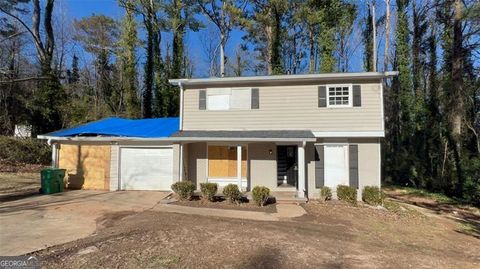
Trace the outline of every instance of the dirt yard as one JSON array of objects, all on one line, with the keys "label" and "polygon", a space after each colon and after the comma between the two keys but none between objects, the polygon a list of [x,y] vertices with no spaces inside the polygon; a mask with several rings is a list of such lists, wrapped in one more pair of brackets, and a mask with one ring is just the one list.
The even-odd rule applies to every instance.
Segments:
[{"label": "dirt yard", "polygon": [[[379,209],[363,206],[353,207],[337,202],[320,203],[311,202],[303,206],[308,214],[298,218],[267,222],[213,217],[197,216],[149,210],[137,212],[127,210],[102,215],[96,219],[97,229],[91,236],[64,244],[51,247],[34,253],[42,262],[45,268],[277,268],[480,268],[480,227],[477,221],[480,216],[477,208],[439,202],[427,197],[418,197],[395,190],[389,190],[389,210]],[[0,185],[1,195],[11,202],[29,200],[28,193],[38,191],[38,174],[0,174]]]},{"label": "dirt yard", "polygon": [[125,212],[107,216],[99,220],[101,227],[94,236],[41,251],[37,253],[47,268],[255,268],[480,268],[480,240],[470,235],[459,232],[459,224],[448,219],[428,217],[408,210],[401,214],[387,211],[363,207],[352,207],[336,203],[310,203],[305,205],[308,215],[290,221],[270,222],[243,221],[239,220],[147,211],[137,214]]},{"label": "dirt yard", "polygon": [[40,173],[10,173],[0,172],[0,202],[15,200],[39,194],[40,184]]}]

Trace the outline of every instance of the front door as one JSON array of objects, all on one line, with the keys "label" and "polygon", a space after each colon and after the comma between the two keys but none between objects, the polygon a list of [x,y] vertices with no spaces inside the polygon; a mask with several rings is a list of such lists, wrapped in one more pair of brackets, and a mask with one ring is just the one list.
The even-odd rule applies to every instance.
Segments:
[{"label": "front door", "polygon": [[297,146],[277,146],[277,186],[282,187],[297,187],[298,172],[297,157]]}]

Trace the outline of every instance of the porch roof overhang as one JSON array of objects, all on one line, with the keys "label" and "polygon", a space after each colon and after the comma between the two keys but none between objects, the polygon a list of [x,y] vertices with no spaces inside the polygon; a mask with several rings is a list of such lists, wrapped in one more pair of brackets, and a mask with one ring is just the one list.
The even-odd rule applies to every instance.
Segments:
[{"label": "porch roof overhang", "polygon": [[316,139],[312,132],[308,130],[262,130],[240,131],[215,131],[193,130],[188,131],[179,131],[171,136],[172,140],[181,141],[223,141],[262,142],[315,142]]}]

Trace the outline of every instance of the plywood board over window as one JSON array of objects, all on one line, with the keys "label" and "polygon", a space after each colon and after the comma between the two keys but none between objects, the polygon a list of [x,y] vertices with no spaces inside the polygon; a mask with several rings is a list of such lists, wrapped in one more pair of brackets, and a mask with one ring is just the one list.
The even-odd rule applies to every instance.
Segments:
[{"label": "plywood board over window", "polygon": [[[237,146],[208,146],[208,177],[213,178],[233,178],[237,177]],[[242,177],[246,177],[247,168],[246,155],[246,148],[242,146]]]},{"label": "plywood board over window", "polygon": [[65,183],[67,184],[67,188],[74,189],[108,190],[110,183],[110,155],[111,145],[77,145],[63,144],[60,146],[59,159],[59,168],[66,169]]}]

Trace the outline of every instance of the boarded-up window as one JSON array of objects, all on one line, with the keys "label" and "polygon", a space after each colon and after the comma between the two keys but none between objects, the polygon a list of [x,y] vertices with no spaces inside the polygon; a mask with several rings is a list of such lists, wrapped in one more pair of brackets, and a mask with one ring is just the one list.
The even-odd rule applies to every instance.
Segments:
[{"label": "boarded-up window", "polygon": [[[208,178],[237,178],[237,146],[208,146]],[[246,177],[247,170],[246,153],[246,148],[242,146],[242,169],[241,173],[242,177]]]},{"label": "boarded-up window", "polygon": [[251,89],[247,88],[211,88],[207,90],[207,98],[206,102],[208,110],[247,110],[251,109]]},{"label": "boarded-up window", "polygon": [[251,93],[250,89],[232,89],[231,93],[230,102],[230,109],[242,109],[246,110],[251,108]]}]

